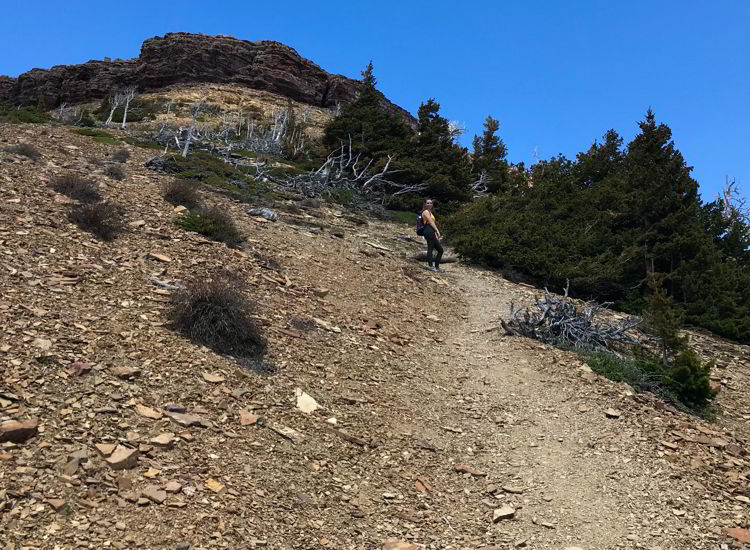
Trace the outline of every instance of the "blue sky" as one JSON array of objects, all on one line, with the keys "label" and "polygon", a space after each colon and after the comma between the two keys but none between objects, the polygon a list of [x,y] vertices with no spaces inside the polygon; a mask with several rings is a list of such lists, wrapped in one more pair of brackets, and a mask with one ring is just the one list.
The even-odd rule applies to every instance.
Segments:
[{"label": "blue sky", "polygon": [[573,157],[612,127],[629,141],[649,106],[672,128],[676,144],[693,168],[705,199],[713,199],[727,175],[737,177],[746,196],[750,190],[750,1],[608,1],[416,2],[386,0],[362,3],[351,1],[304,2],[194,1],[167,2],[136,0],[114,5],[86,0],[24,2],[5,0],[0,21],[0,73],[15,76],[29,69],[110,57],[135,58],[144,39],[174,31],[226,34],[249,40],[269,39],[284,42],[329,71],[355,77],[371,58],[374,63],[380,89],[393,101],[413,112],[430,96],[441,102],[443,116],[466,124],[465,145],[481,130],[484,117],[490,114],[501,121],[501,135],[508,146],[510,160],[529,162],[561,153]]}]

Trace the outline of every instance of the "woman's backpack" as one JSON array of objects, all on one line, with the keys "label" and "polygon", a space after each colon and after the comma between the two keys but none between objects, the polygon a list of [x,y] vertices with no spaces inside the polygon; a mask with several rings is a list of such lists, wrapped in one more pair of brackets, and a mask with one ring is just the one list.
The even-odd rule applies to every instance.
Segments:
[{"label": "woman's backpack", "polygon": [[422,236],[423,236],[425,227],[426,226],[423,220],[422,213],[418,213],[417,215],[416,226],[416,231],[417,235]]}]

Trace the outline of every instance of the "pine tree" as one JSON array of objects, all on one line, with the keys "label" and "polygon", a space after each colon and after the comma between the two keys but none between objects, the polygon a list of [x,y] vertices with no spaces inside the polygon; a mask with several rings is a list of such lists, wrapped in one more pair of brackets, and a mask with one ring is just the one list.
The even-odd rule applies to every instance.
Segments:
[{"label": "pine tree", "polygon": [[484,123],[484,133],[480,136],[474,136],[473,143],[474,154],[472,159],[474,175],[476,179],[484,172],[489,180],[488,191],[492,192],[509,191],[509,166],[507,160],[507,148],[504,143],[496,134],[499,129],[499,121],[488,115]]}]

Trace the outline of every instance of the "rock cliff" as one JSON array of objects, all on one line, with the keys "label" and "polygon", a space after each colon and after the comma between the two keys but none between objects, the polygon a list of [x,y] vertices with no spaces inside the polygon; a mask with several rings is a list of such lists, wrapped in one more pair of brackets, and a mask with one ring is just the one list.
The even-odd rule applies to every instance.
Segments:
[{"label": "rock cliff", "polygon": [[[163,37],[155,37],[144,41],[138,58],[124,61],[90,61],[84,64],[55,66],[50,69],[34,69],[15,78],[0,77],[0,101],[21,105],[36,104],[42,97],[49,108],[64,103],[77,103],[99,99],[116,89],[134,84],[141,92],[157,90],[170,85],[185,83],[232,83],[283,95],[296,101],[321,107],[330,107],[351,102],[356,96],[360,82],[343,76],[329,74],[313,62],[302,57],[293,48],[274,41],[251,42],[221,35],[217,36],[171,32]],[[384,99],[390,108],[413,121],[406,111]]]}]

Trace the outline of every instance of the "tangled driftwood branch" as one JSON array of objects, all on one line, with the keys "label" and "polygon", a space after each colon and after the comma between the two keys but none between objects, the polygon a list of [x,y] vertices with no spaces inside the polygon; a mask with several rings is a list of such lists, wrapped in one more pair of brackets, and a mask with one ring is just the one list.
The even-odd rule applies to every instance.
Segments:
[{"label": "tangled driftwood branch", "polygon": [[507,333],[533,338],[555,346],[589,351],[614,352],[613,346],[617,344],[632,345],[640,343],[639,339],[629,332],[641,322],[640,318],[632,317],[623,321],[619,327],[597,322],[596,316],[607,309],[611,303],[588,302],[580,309],[568,296],[568,288],[566,287],[564,297],[553,296],[545,289],[544,297],[536,300],[533,311],[528,308],[516,307],[511,303],[509,322],[499,321]]},{"label": "tangled driftwood branch", "polygon": [[330,194],[333,189],[344,189],[364,195],[384,197],[386,193],[392,196],[410,193],[418,193],[426,189],[426,184],[398,184],[388,177],[398,171],[389,169],[394,157],[389,155],[385,164],[380,171],[370,170],[374,161],[362,162],[360,153],[354,153],[350,136],[348,144],[342,144],[340,148],[329,155],[323,164],[317,169],[305,174],[290,177],[278,182],[283,186],[299,191],[308,196],[325,196]]}]

